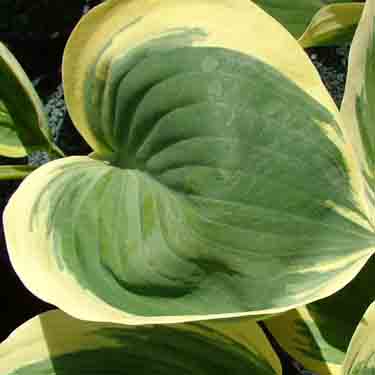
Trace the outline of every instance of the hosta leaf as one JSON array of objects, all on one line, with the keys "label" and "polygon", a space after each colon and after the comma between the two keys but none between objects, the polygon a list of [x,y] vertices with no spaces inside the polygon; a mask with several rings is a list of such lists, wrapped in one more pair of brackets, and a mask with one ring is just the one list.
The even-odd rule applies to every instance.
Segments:
[{"label": "hosta leaf", "polygon": [[343,374],[346,375],[370,375],[374,374],[375,370],[375,302],[368,309],[360,322],[350,343],[349,349],[345,360]]},{"label": "hosta leaf", "polygon": [[323,7],[313,18],[311,22],[303,34],[299,39],[300,44],[305,48],[316,46],[321,46],[339,44],[346,42],[350,42],[352,39],[363,10],[363,3],[340,3],[338,4],[334,4]]},{"label": "hosta leaf", "polygon": [[[0,136],[7,134],[6,138],[0,138],[0,154],[11,157],[24,156],[29,152],[37,150],[54,150],[55,153],[62,154],[53,143],[49,133],[46,117],[44,113],[42,104],[38,96],[26,74],[16,59],[3,43],[0,42],[0,101],[2,101],[2,110],[5,106],[7,111],[11,118],[6,121],[6,125],[0,122],[0,127],[8,129],[8,134],[5,129],[0,129]],[[9,135],[9,121],[12,121],[12,131]],[[10,142],[12,146],[12,150],[8,150]]]},{"label": "hosta leaf", "polygon": [[358,15],[362,8],[362,4],[348,0],[294,0],[290,1],[280,0],[252,0],[281,23],[295,38],[299,39],[304,47],[314,46],[324,44],[336,44],[350,38],[355,30],[355,26],[359,20]]},{"label": "hosta leaf", "polygon": [[26,156],[27,152],[22,143],[18,135],[16,127],[11,117],[4,104],[0,100],[0,155],[10,157],[21,157]]},{"label": "hosta leaf", "polygon": [[354,145],[357,154],[361,161],[361,164],[368,181],[372,188],[374,187],[375,171],[375,132],[374,128],[375,120],[375,30],[374,26],[375,22],[375,5],[373,1],[367,1],[363,16],[355,36],[349,57],[348,76],[341,111],[345,125]]},{"label": "hosta leaf", "polygon": [[74,319],[60,311],[54,310],[43,314],[27,322],[17,329],[0,347],[0,375],[19,375],[42,374],[49,375],[98,374],[124,374],[128,375],[149,374],[178,374],[269,375],[281,375],[281,367],[278,359],[259,326],[255,323],[248,320],[223,321],[167,326],[154,326],[134,327],[119,325],[87,322]]},{"label": "hosta leaf", "polygon": [[[170,322],[276,313],[325,297],[340,289],[356,275],[373,253],[374,233],[367,211],[371,205],[363,191],[363,181],[350,148],[345,142],[336,109],[308,58],[295,40],[274,20],[249,1],[134,1],[108,1],[88,14],[73,33],[64,57],[64,82],[68,107],[77,126],[95,150],[94,157],[74,157],[50,163],[34,172],[22,183],[5,210],[4,224],[11,261],[23,281],[32,292],[76,317],[91,320],[129,323]],[[246,33],[264,38],[245,38]]]},{"label": "hosta leaf", "polygon": [[358,324],[367,308],[375,298],[375,290],[369,286],[375,284],[375,259],[371,258],[370,260],[353,281],[337,293],[327,298],[285,313],[265,321],[267,327],[282,347],[286,351],[310,370],[320,375],[340,375],[349,343]]}]

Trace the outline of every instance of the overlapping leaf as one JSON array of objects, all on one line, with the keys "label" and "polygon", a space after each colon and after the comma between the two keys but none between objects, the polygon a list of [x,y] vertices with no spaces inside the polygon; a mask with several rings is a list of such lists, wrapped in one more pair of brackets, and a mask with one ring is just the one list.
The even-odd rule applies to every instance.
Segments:
[{"label": "overlapping leaf", "polygon": [[343,368],[343,375],[372,375],[375,371],[375,302],[368,309],[361,320],[350,343],[350,344]]},{"label": "overlapping leaf", "polygon": [[342,375],[342,367],[349,344],[354,332],[364,313],[375,297],[375,290],[371,287],[375,282],[375,259],[371,259],[352,282],[342,290],[327,298],[299,308],[270,319],[265,322],[268,328],[284,350],[294,357],[308,369],[320,375]]},{"label": "overlapping leaf", "polygon": [[312,19],[309,25],[299,39],[299,43],[305,48],[316,46],[338,45],[343,43],[352,41],[352,39],[363,10],[363,3],[355,2],[357,3],[341,3],[328,5],[320,9],[316,15]]},{"label": "overlapping leaf", "polygon": [[[372,287],[375,282],[375,260],[371,259],[357,277],[348,286],[338,293],[326,299],[284,314],[268,321],[267,325],[284,349],[300,361],[308,368],[322,374],[336,374],[340,373],[348,346],[355,329],[366,309],[375,298],[375,291]],[[352,143],[367,182],[365,189],[369,201],[373,201],[375,142],[375,118],[374,111],[375,101],[374,88],[375,82],[374,67],[375,61],[374,46],[374,36],[375,6],[373,1],[368,1],[352,45],[349,61],[349,71],[343,103],[341,110],[344,122],[346,138]],[[369,216],[373,217],[374,213],[373,209],[369,209]]]},{"label": "overlapping leaf", "polygon": [[375,71],[374,67],[375,57],[375,30],[374,26],[375,18],[375,7],[373,3],[368,1],[363,19],[358,28],[349,56],[348,76],[341,111],[345,125],[354,145],[357,154],[361,161],[361,165],[367,177],[369,184],[373,186],[374,181],[375,161],[375,132],[373,126],[375,122]]},{"label": "overlapping leaf", "polygon": [[341,288],[355,276],[373,253],[375,237],[370,214],[372,204],[365,192],[365,183],[342,127],[338,112],[312,64],[294,38],[273,19],[248,0],[187,2],[143,0],[123,1],[111,0],[96,8],[83,18],[69,41],[64,58],[64,88],[69,111],[76,126],[95,151],[95,157],[74,157],[52,162],[34,172],[19,188],[6,208],[4,220],[7,244],[14,267],[29,289],[43,299],[82,319],[130,323],[173,322],[276,313],[328,296]]},{"label": "overlapping leaf", "polygon": [[124,374],[128,375],[149,374],[205,374],[242,375],[246,374],[259,375],[281,375],[281,367],[277,357],[257,323],[242,319],[236,322],[224,321],[164,326],[129,327],[120,325],[93,323],[76,320],[56,309],[43,314],[29,321],[17,329],[0,347],[0,375],[28,375],[32,374],[59,375],[86,374]]}]

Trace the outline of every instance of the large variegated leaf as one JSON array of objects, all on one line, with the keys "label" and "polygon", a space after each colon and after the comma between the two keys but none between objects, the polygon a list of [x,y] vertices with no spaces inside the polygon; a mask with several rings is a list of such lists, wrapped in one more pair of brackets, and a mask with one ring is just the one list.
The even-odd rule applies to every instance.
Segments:
[{"label": "large variegated leaf", "polygon": [[349,349],[345,359],[343,370],[343,375],[371,375],[375,373],[375,302],[368,309],[360,322],[350,343]]},{"label": "large variegated leaf", "polygon": [[252,0],[281,23],[295,38],[299,39],[301,43],[304,47],[308,47],[329,44],[337,44],[346,41],[350,41],[359,19],[363,5],[360,1],[353,2],[352,0],[292,0],[288,1],[282,0]]},{"label": "large variegated leaf", "polygon": [[37,150],[45,150],[62,155],[61,151],[52,142],[42,104],[28,77],[16,59],[3,43],[0,42],[0,99],[1,103],[0,112],[0,155],[11,157],[20,157],[24,156],[29,152]]},{"label": "large variegated leaf", "polygon": [[64,84],[68,108],[77,127],[96,152],[94,157],[72,157],[47,164],[30,175],[15,193],[6,209],[4,218],[6,237],[12,263],[23,281],[33,293],[79,318],[135,324],[153,322],[170,322],[276,313],[325,297],[340,289],[356,275],[374,251],[374,230],[368,212],[372,207],[364,191],[364,183],[349,145],[345,141],[337,110],[307,56],[295,40],[277,22],[248,0],[225,1],[215,0],[180,2],[173,0],[107,1],[84,17],[72,35],[64,56]]},{"label": "large variegated leaf", "polygon": [[194,324],[185,324],[170,326],[157,326],[129,327],[120,325],[93,323],[76,320],[56,309],[43,314],[27,322],[17,329],[0,347],[0,375],[34,375],[112,374],[123,375],[156,374],[166,375],[170,374],[239,375],[281,375],[281,367],[277,357],[257,323],[245,319],[233,321],[219,321]]},{"label": "large variegated leaf", "polygon": [[348,346],[357,325],[368,307],[375,298],[375,290],[371,286],[375,284],[375,259],[371,258],[355,279],[348,285],[337,293],[327,298],[285,313],[267,320],[266,325],[282,347],[286,351],[310,370],[320,375],[340,375]]}]

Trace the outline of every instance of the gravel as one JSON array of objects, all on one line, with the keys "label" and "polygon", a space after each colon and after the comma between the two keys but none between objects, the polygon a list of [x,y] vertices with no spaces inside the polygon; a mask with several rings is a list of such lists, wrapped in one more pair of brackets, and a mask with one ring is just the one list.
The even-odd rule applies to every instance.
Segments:
[{"label": "gravel", "polygon": [[312,48],[307,50],[308,55],[319,72],[324,83],[334,100],[337,106],[340,107],[342,101],[346,79],[347,65],[349,50],[349,44],[342,47],[330,47]]},{"label": "gravel", "polygon": [[63,124],[65,114],[67,110],[64,101],[64,97],[62,84],[60,84],[57,89],[50,97],[47,102],[45,106],[45,110],[48,117],[48,124],[51,130],[52,137],[55,142],[57,141],[59,132]]},{"label": "gravel", "polygon": [[[67,111],[65,106],[63,92],[63,88],[61,83],[56,90],[47,100],[47,102],[44,108],[48,119],[48,125],[51,132],[52,138],[55,143],[58,143],[59,134],[63,125],[65,116]],[[37,151],[28,156],[28,164],[35,166],[39,166],[51,160],[50,154],[49,156],[47,152]]]}]

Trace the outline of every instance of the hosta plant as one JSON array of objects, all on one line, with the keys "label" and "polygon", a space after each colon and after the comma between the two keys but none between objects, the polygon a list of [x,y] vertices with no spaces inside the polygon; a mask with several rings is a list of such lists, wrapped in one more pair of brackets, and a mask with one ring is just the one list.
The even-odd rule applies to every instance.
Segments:
[{"label": "hosta plant", "polygon": [[23,281],[33,293],[78,318],[124,323],[175,322],[249,315],[258,316],[277,313],[326,297],[344,286],[359,272],[374,251],[372,201],[367,184],[340,115],[309,59],[297,42],[273,19],[250,1],[191,1],[183,5],[179,0],[114,1],[104,2],[82,19],[70,38],[64,54],[63,74],[66,102],[74,123],[94,151],[91,156],[63,158],[47,164],[30,175],[11,198],[4,215],[5,233],[12,263]]},{"label": "hosta plant", "polygon": [[[4,374],[27,373],[121,372],[188,373],[282,374],[279,361],[255,320],[264,318],[273,335],[284,328],[283,334],[294,347],[311,339],[295,350],[320,364],[328,360],[322,371],[340,370],[349,337],[375,294],[363,288],[371,282],[374,247],[373,138],[373,45],[375,5],[368,1],[351,51],[350,69],[343,107],[340,114],[300,44],[274,19],[249,0],[109,0],[89,12],[77,25],[66,47],[63,64],[63,81],[68,109],[74,123],[95,152],[87,157],[69,157],[48,163],[29,175],[12,197],[4,213],[4,226],[11,262],[25,285],[36,295],[64,311],[45,314],[20,327],[0,348],[0,361]],[[351,295],[356,301],[352,315],[340,295]],[[323,341],[322,322],[329,337]],[[343,345],[336,332],[345,332]],[[337,343],[345,349],[333,351]],[[334,319],[341,312],[345,319]],[[168,322],[167,326],[149,325]]]},{"label": "hosta plant", "polygon": [[[47,123],[47,119],[40,99],[28,77],[16,59],[6,46],[0,42],[0,155],[12,158],[16,158],[23,157],[35,151],[45,151],[54,156],[62,156],[63,154],[53,142],[49,130]],[[0,166],[0,179],[17,178],[21,178],[31,172],[33,168],[26,165]]]}]

